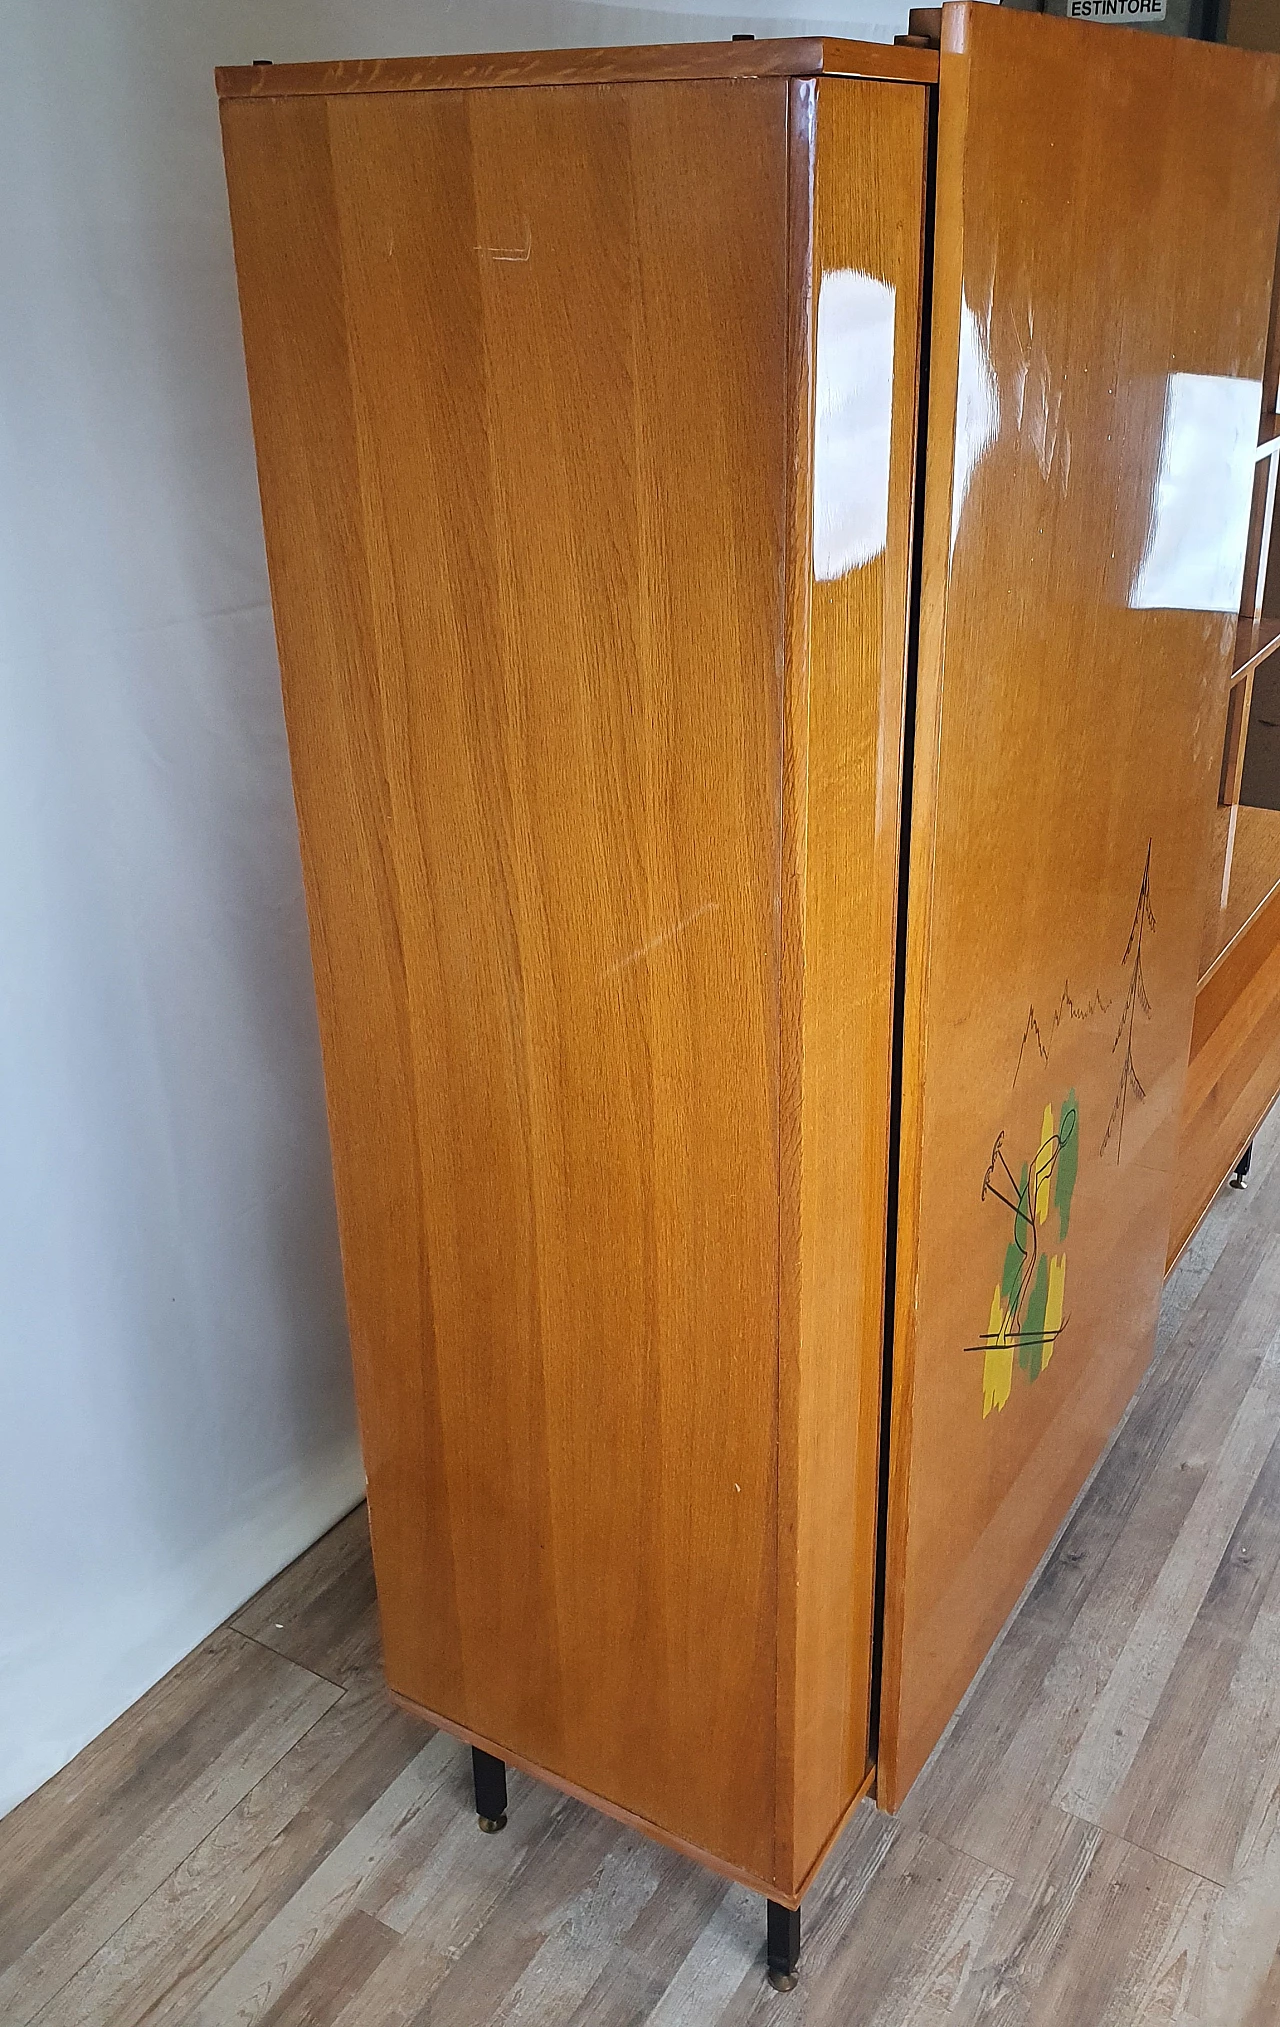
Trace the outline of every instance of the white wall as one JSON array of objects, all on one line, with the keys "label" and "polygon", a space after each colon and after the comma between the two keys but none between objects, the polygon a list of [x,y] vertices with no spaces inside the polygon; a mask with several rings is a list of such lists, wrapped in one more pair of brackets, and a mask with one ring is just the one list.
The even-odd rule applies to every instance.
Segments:
[{"label": "white wall", "polygon": [[820,30],[887,38],[905,23],[905,0],[855,0],[817,14],[783,4],[710,15],[564,1],[415,5],[409,0],[3,0],[0,11],[0,856],[0,1812],[37,1786],[236,1606],[361,1496],[298,856],[271,631],[212,80],[214,63],[694,38]]}]

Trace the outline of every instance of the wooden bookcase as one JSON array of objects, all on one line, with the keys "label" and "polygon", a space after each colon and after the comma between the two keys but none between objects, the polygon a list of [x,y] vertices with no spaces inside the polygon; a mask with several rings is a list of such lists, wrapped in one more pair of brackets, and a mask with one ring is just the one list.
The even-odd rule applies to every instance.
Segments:
[{"label": "wooden bookcase", "polygon": [[1211,825],[1205,924],[1167,1264],[1173,1265],[1222,1182],[1233,1169],[1280,1090],[1280,654],[1280,541],[1273,539],[1280,458],[1278,279],[1273,294],[1260,408],[1259,440],[1218,798]]},{"label": "wooden bookcase", "polygon": [[767,1895],[773,1975],[793,1975],[800,1898],[859,1798],[902,1799],[1098,1455],[1149,1356],[1168,1242],[1238,598],[1196,572],[1204,517],[1185,457],[1261,380],[1280,204],[1280,63],[965,4],[944,9],[941,52],[819,40],[268,67],[218,75],[271,581],[310,919],[352,1343],[390,1687],[475,1748],[479,1815],[500,1821],[505,1764],[551,1779]]}]

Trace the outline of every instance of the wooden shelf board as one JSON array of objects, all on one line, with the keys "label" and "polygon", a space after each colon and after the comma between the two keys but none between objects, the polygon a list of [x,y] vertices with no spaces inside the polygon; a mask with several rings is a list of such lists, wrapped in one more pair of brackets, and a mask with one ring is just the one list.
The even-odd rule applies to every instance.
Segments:
[{"label": "wooden shelf board", "polygon": [[1280,643],[1280,619],[1264,617],[1257,622],[1242,618],[1238,626],[1233,664],[1232,681],[1237,681],[1264,660]]},{"label": "wooden shelf board", "polygon": [[1256,1127],[1280,1092],[1280,885],[1268,897],[1202,980],[1196,1001],[1175,1182],[1168,1267],[1174,1263]]}]

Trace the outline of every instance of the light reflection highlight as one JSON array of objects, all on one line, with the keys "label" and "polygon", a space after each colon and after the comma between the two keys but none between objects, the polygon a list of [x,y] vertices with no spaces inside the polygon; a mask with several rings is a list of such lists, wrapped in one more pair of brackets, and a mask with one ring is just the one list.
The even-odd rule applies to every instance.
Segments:
[{"label": "light reflection highlight", "polygon": [[954,471],[952,499],[951,554],[954,549],[964,505],[977,464],[998,435],[1000,423],[1000,404],[997,384],[991,363],[987,336],[967,301],[962,299],[959,342]]},{"label": "light reflection highlight", "polygon": [[813,500],[813,568],[817,581],[835,581],[883,553],[887,539],[893,386],[895,291],[891,284],[850,268],[825,272],[820,283],[817,323]]},{"label": "light reflection highlight", "polygon": [[1146,547],[1134,577],[1128,603],[1131,609],[1174,609],[1236,614],[1239,610],[1261,404],[1261,382],[1233,377],[1176,373],[1167,379],[1159,465]]}]

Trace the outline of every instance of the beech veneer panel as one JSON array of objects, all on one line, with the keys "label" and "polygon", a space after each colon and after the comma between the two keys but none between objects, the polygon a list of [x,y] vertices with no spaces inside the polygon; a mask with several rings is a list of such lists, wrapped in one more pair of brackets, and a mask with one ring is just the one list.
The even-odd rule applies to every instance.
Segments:
[{"label": "beech veneer panel", "polygon": [[225,100],[223,108],[249,370],[311,923],[345,1271],[390,1684],[418,1704],[658,1823],[725,1864],[766,1878],[772,1868],[778,1267],[778,880],[786,365],[787,90],[781,81]]},{"label": "beech veneer panel", "polygon": [[891,1806],[904,1795],[1114,1427],[1150,1352],[1166,1257],[1181,1104],[1201,944],[1207,819],[1216,791],[1236,621],[1140,592],[1165,438],[1166,376],[1177,372],[1261,383],[1280,188],[1279,64],[1253,68],[1186,40],[1122,36],[974,5],[944,13],[920,687],[909,906],[902,1175],[880,1793]]}]

